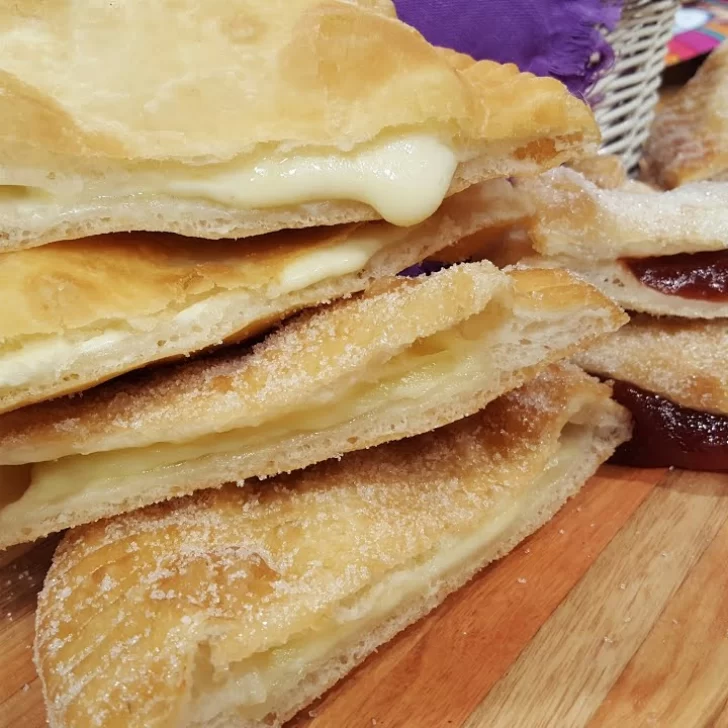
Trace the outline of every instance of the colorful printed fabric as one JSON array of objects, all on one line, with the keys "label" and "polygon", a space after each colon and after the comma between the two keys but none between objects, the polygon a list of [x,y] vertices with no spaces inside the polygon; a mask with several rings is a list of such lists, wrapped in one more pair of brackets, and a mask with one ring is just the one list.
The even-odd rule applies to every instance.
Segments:
[{"label": "colorful printed fabric", "polygon": [[674,65],[706,54],[722,43],[724,39],[728,38],[728,0],[704,0],[678,10],[675,26],[675,34],[668,46],[667,65]]}]

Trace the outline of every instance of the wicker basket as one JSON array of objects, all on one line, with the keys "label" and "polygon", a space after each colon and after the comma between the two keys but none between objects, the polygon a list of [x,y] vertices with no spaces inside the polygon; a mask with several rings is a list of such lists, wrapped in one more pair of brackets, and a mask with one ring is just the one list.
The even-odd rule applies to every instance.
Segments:
[{"label": "wicker basket", "polygon": [[608,37],[615,51],[616,61],[614,67],[598,81],[590,95],[595,114],[603,135],[603,152],[619,155],[628,169],[632,170],[636,167],[654,115],[668,43],[671,37],[675,15],[681,0],[625,0],[622,17],[618,26]]}]

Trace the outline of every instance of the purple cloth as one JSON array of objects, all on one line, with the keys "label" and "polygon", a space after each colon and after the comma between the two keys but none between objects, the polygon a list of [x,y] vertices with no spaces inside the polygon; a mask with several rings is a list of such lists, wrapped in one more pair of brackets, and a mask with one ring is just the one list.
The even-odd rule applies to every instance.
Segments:
[{"label": "purple cloth", "polygon": [[429,275],[444,269],[450,267],[450,264],[433,261],[424,261],[419,264],[412,266],[400,272],[398,275],[408,277],[417,277],[423,275]]},{"label": "purple cloth", "polygon": [[469,54],[477,60],[486,59],[515,63],[522,70],[543,76],[553,76],[565,83],[574,94],[584,98],[601,73],[614,62],[613,51],[598,28],[614,29],[620,17],[622,0],[394,0],[401,19],[418,29],[431,43]]}]

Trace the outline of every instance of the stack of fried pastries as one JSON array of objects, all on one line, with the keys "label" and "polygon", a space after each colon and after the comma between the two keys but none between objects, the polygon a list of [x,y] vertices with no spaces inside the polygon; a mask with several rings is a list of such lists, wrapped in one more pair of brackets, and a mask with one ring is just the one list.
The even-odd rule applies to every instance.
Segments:
[{"label": "stack of fried pastries", "polygon": [[398,19],[389,0],[231,0],[89,3],[65,0],[45,9],[25,0],[0,10],[0,281],[13,314],[0,321],[0,549],[67,529],[38,604],[36,658],[51,727],[280,726],[391,637],[548,520],[631,434],[630,414],[612,399],[612,389],[568,362],[619,329],[628,320],[620,306],[591,284],[551,263],[503,271],[488,261],[457,263],[426,275],[418,264],[429,259],[456,261],[473,241],[494,240],[536,215],[539,201],[521,190],[594,154],[599,136],[591,111],[557,82],[433,47]]},{"label": "stack of fried pastries", "polygon": [[728,213],[728,128],[725,111],[728,107],[728,43],[715,51],[687,85],[672,95],[658,111],[642,165],[645,181],[633,181],[615,157],[584,158],[533,177],[515,179],[509,192],[517,201],[515,216],[491,236],[478,231],[446,250],[442,257],[447,260],[490,259],[511,273],[532,268],[566,269],[589,281],[634,316],[627,326],[573,358],[588,371],[614,383],[615,397],[630,409],[635,419],[634,438],[618,452],[618,461],[639,466],[674,466],[697,470],[728,471]]}]

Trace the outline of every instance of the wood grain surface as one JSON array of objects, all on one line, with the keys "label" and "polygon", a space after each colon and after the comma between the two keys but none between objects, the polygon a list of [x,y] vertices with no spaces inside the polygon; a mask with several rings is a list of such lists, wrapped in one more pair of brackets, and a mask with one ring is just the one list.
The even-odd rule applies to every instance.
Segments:
[{"label": "wood grain surface", "polygon": [[[607,466],[549,523],[506,558],[491,566],[424,620],[401,634],[290,724],[292,728],[628,728],[642,726],[673,728],[728,728],[728,476],[661,470],[633,470]],[[57,540],[0,554],[0,727],[39,728],[46,725],[40,689],[32,664],[33,613],[36,597]]]}]

